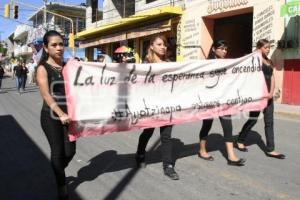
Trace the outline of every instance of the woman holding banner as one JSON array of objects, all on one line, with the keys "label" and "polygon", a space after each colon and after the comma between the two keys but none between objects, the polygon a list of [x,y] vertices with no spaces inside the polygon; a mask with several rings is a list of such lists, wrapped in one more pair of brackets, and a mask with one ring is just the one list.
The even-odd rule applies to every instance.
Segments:
[{"label": "woman holding banner", "polygon": [[58,198],[61,200],[68,199],[68,195],[65,177],[65,169],[75,154],[75,142],[69,142],[67,132],[68,124],[70,120],[67,113],[65,97],[64,81],[62,76],[64,47],[63,38],[57,31],[48,31],[44,36],[43,40],[44,44],[43,54],[37,69],[37,80],[42,98],[44,100],[41,112],[41,125],[50,145],[51,151],[51,163],[55,176],[58,188]]},{"label": "woman holding banner", "polygon": [[[270,51],[270,43],[267,39],[262,39],[257,42],[256,48],[262,52],[262,56],[263,60],[262,69],[265,79],[269,94],[267,107],[263,110],[265,127],[266,144],[267,142],[265,154],[269,157],[280,159],[284,159],[286,156],[275,151],[274,138],[274,132],[273,123],[274,119],[273,115],[274,109],[273,95],[275,86],[275,81],[273,73],[273,64],[271,60],[267,57]],[[246,138],[250,131],[256,123],[260,114],[260,111],[254,111],[250,112],[248,121],[244,125],[239,135],[237,142],[235,143],[235,147],[241,151],[246,152],[248,151],[244,144]]]},{"label": "woman holding banner", "polygon": [[[245,162],[245,160],[244,159],[240,159],[235,155],[233,147],[232,126],[232,122],[230,114],[229,116],[225,116],[219,117],[223,130],[227,154],[228,158],[227,157],[228,165],[239,166],[243,166]],[[212,126],[213,120],[214,119],[204,119],[203,122],[202,127],[200,131],[199,137],[200,141],[199,145],[200,147],[198,154],[198,157],[204,159],[204,160],[213,161],[214,159],[213,157],[209,155],[206,149],[207,139],[208,134]],[[216,40],[218,41],[214,41],[211,47],[209,54],[208,59],[223,59],[226,57],[227,53],[228,43],[224,40]]]},{"label": "woman holding banner", "polygon": [[[172,125],[160,127],[160,134],[161,144],[162,158],[164,174],[173,180],[178,180],[179,176],[174,169],[174,163],[172,159],[172,143],[171,139]],[[166,54],[167,50],[167,39],[163,36],[157,35],[150,40],[150,47],[148,48],[148,52],[146,58],[146,63],[152,63],[169,62]],[[138,148],[137,146],[136,161],[138,166],[145,166],[145,151],[147,144],[154,132],[154,128],[147,128],[149,129],[144,129],[139,138]]]}]

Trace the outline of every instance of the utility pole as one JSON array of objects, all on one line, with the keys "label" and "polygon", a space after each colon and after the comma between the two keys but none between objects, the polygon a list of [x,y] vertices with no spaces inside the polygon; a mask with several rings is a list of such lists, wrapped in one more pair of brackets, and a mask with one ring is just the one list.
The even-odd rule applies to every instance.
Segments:
[{"label": "utility pole", "polygon": [[[47,18],[46,20],[47,16],[47,10],[46,12],[47,7],[46,9],[47,4],[47,0],[43,0],[44,2],[44,8],[43,12],[44,10],[43,15],[43,24],[45,29],[47,25]],[[48,30],[48,26],[47,29],[45,30]]]},{"label": "utility pole", "polygon": [[125,18],[126,11],[125,6],[126,8],[126,0],[123,0],[123,18]]}]

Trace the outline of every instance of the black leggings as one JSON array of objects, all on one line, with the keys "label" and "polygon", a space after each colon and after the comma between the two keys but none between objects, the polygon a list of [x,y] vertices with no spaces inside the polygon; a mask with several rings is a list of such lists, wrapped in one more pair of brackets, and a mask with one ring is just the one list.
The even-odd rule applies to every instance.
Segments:
[{"label": "black leggings", "polygon": [[[272,99],[268,101],[267,107],[263,110],[265,127],[265,132],[266,140],[267,152],[271,152],[274,151],[275,147],[274,138],[274,119],[273,115],[274,111],[274,104],[273,99]],[[238,140],[239,143],[245,143],[246,138],[249,133],[254,126],[257,122],[258,118],[260,114],[260,111],[254,111],[249,113],[249,118],[245,124],[244,125],[239,135]]]},{"label": "black leggings", "polygon": [[[223,129],[224,137],[225,142],[233,142],[232,131],[232,123],[231,116],[229,115],[221,117],[219,117]],[[213,119],[204,119],[203,122],[202,127],[200,131],[199,136],[200,141],[202,140],[206,140],[209,132],[211,129],[213,123]]]},{"label": "black leggings", "polygon": [[58,186],[62,186],[66,184],[65,179],[65,172],[64,170],[72,159],[75,153],[76,146],[75,142],[69,142],[67,134],[67,126],[62,125],[62,123],[57,119],[53,119],[51,116],[50,111],[42,110],[41,113],[41,125],[50,145],[51,153],[51,164],[55,174],[56,181]]},{"label": "black leggings", "polygon": [[[174,164],[172,158],[172,138],[171,140],[172,125],[169,125],[167,126],[160,127],[161,150],[162,156],[163,167],[165,168],[166,167],[169,165],[173,165]],[[137,150],[137,154],[141,154],[139,155],[145,154],[145,150],[148,142],[153,134],[154,130],[154,128],[150,128],[148,129],[144,129],[139,138],[139,141]]]}]

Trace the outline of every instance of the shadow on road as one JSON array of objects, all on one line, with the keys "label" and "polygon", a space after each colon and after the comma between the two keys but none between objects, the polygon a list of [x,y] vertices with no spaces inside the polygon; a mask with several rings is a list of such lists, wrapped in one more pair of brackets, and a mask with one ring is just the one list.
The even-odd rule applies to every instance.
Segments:
[{"label": "shadow on road", "polygon": [[[112,172],[130,169],[130,170],[108,194],[103,199],[109,200],[118,198],[120,194],[124,191],[126,187],[140,170],[139,168],[136,168],[135,159],[134,160],[135,154],[118,154],[118,152],[114,150],[110,150],[102,153],[89,160],[90,163],[86,166],[82,167],[78,172],[77,177],[68,177],[69,187],[73,191],[81,184],[86,181],[91,181],[95,179],[102,174]],[[173,138],[173,157],[174,161],[181,158],[198,154],[199,144],[197,143],[185,145],[182,141],[176,138]],[[228,157],[226,155],[224,140],[222,135],[214,133],[209,135],[208,138],[209,142],[207,147],[208,151],[220,151],[225,158]],[[151,164],[161,162],[161,158],[160,139],[158,138],[150,148],[146,155],[146,162],[148,165]]]},{"label": "shadow on road", "polygon": [[[54,177],[49,160],[43,153],[35,143],[28,135],[13,117],[9,115],[0,116],[0,174],[1,179],[0,184],[0,188],[1,200],[56,200],[56,186]],[[75,194],[78,200],[80,199],[79,195]]]},{"label": "shadow on road", "polygon": [[261,135],[258,132],[254,131],[250,131],[247,137],[245,144],[247,146],[253,145],[257,145],[263,152],[266,152],[267,150],[267,148],[263,140],[262,139]]}]

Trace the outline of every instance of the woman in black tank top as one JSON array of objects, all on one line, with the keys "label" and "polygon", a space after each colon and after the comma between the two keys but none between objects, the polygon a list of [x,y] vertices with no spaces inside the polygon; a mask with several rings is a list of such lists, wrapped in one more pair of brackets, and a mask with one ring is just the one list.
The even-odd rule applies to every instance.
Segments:
[{"label": "woman in black tank top", "polygon": [[[172,140],[171,136],[172,130],[172,125],[161,126],[160,129],[161,149],[164,174],[168,177],[173,180],[178,180],[179,176],[175,170],[174,166],[175,164],[172,157]],[[150,45],[148,49],[146,60],[147,63],[151,63],[170,62],[166,55],[167,47],[167,42],[166,37],[159,35],[153,37],[150,41]],[[135,156],[138,167],[145,166],[145,161],[146,147],[148,143],[154,132],[155,128],[148,128],[144,129],[140,136],[137,149],[136,156]]]},{"label": "woman in black tank top", "polygon": [[67,113],[64,84],[62,73],[63,65],[63,58],[64,48],[62,35],[55,31],[48,31],[43,38],[44,46],[42,57],[37,69],[37,81],[43,101],[43,105],[41,111],[41,125],[50,145],[51,153],[51,164],[56,178],[58,193],[58,199],[63,200],[68,199],[68,196],[66,184],[65,169],[75,154],[75,142],[70,142],[68,139],[67,130],[70,119]]},{"label": "woman in black tank top", "polygon": [[[274,127],[273,123],[274,119],[273,112],[274,114],[274,107],[273,96],[275,85],[275,81],[273,73],[273,65],[271,60],[267,56],[270,51],[270,43],[267,39],[262,39],[257,42],[257,49],[262,52],[263,60],[262,69],[265,79],[269,94],[268,97],[268,102],[267,107],[263,110],[265,127],[266,145],[265,154],[269,157],[280,159],[284,159],[286,156],[275,151],[274,136]],[[245,152],[248,151],[244,144],[247,136],[256,123],[257,122],[260,111],[255,111],[249,113],[249,119],[244,125],[234,146],[241,151]]]},{"label": "woman in black tank top", "polygon": [[[219,118],[223,131],[227,155],[227,161],[228,165],[239,166],[244,166],[246,160],[242,158],[238,158],[235,153],[234,150],[233,146],[232,127],[232,120],[230,115],[226,115],[228,116],[220,116]],[[204,119],[202,125],[199,135],[199,146],[198,157],[208,161],[213,161],[214,159],[213,157],[209,155],[206,148],[208,135],[209,131],[211,130],[214,119],[210,118],[212,119]],[[209,54],[208,59],[223,59],[226,57],[227,53],[228,43],[224,40],[218,40],[214,41],[211,47]]]}]

